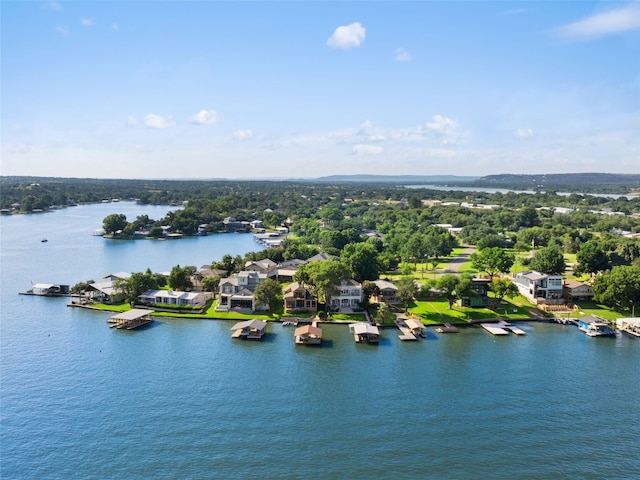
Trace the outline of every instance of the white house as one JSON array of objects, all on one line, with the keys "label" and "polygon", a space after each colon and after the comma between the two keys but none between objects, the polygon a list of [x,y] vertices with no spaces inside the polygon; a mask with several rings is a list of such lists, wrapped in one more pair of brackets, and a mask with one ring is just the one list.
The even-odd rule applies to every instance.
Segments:
[{"label": "white house", "polygon": [[178,305],[204,306],[207,300],[212,297],[210,293],[198,291],[189,292],[168,290],[148,290],[138,297],[141,303],[159,304]]},{"label": "white house", "polygon": [[362,286],[360,283],[352,279],[347,280],[342,280],[338,287],[339,293],[331,297],[330,304],[331,308],[336,310],[343,309],[351,309],[360,308],[363,297]]},{"label": "white house", "polygon": [[562,275],[551,275],[545,274],[535,271],[525,271],[517,274],[514,280],[514,282],[523,296],[535,303],[563,303],[563,279]]}]

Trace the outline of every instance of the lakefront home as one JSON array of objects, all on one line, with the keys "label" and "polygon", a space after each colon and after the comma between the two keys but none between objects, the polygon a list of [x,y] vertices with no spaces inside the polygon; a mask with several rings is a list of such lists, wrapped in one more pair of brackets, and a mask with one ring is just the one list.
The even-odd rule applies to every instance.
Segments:
[{"label": "lakefront home", "polygon": [[232,310],[250,312],[266,308],[256,305],[254,299],[254,290],[260,282],[267,278],[267,274],[251,271],[242,271],[227,278],[221,279],[219,286],[219,303],[215,310],[220,311],[228,311]]},{"label": "lakefront home", "polygon": [[560,304],[564,303],[563,295],[563,279],[562,275],[557,275],[545,274],[535,271],[526,271],[516,274],[514,281],[519,290],[520,294],[535,304]]},{"label": "lakefront home", "polygon": [[337,288],[338,288],[338,293],[330,298],[330,305],[333,310],[338,310],[347,311],[361,308],[361,304],[363,297],[362,285],[358,281],[351,279],[346,280],[342,280]]},{"label": "lakefront home", "polygon": [[386,280],[379,279],[372,282],[378,287],[378,291],[371,298],[372,302],[375,303],[397,304],[401,302],[401,301],[397,294],[398,290],[396,286],[391,282]]},{"label": "lakefront home", "polygon": [[211,297],[211,293],[198,291],[187,292],[183,291],[163,290],[149,290],[138,296],[139,303],[156,305],[160,304],[184,306],[200,307],[204,306]]},{"label": "lakefront home", "polygon": [[571,279],[565,279],[563,285],[563,295],[567,300],[572,302],[579,301],[586,301],[591,300],[593,296],[593,292],[590,285],[586,283]]},{"label": "lakefront home", "polygon": [[307,312],[315,313],[317,310],[317,297],[311,294],[304,284],[300,282],[294,282],[286,287],[283,292],[284,307],[286,313]]}]

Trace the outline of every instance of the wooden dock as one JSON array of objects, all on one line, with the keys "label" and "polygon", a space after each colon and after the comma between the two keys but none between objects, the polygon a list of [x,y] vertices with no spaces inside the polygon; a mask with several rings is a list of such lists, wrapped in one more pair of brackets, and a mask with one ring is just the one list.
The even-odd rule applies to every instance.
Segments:
[{"label": "wooden dock", "polygon": [[456,333],[459,331],[458,328],[453,325],[449,323],[445,323],[444,325],[436,328],[436,332],[441,333]]},{"label": "wooden dock", "polygon": [[486,323],[480,324],[483,328],[493,335],[507,335],[511,332],[519,336],[526,335],[525,331],[519,328],[514,326],[507,322],[502,321],[495,323]]},{"label": "wooden dock", "polygon": [[128,311],[119,313],[109,318],[107,321],[110,325],[110,328],[133,330],[154,321],[151,315],[154,311],[143,309],[133,309]]}]

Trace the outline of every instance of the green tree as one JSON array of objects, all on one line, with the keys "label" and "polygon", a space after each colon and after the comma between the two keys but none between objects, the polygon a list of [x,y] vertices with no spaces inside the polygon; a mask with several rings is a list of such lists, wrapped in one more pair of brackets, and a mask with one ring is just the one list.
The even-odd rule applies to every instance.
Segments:
[{"label": "green tree", "polygon": [[256,287],[254,293],[254,300],[256,305],[267,305],[270,311],[273,311],[282,305],[283,298],[281,285],[274,279],[269,278],[260,282]]},{"label": "green tree", "polygon": [[204,289],[213,293],[214,299],[219,288],[220,280],[220,276],[211,276],[209,277],[204,277],[202,280],[202,284]]},{"label": "green tree", "polygon": [[606,270],[611,267],[609,257],[607,254],[597,241],[593,240],[589,240],[581,245],[576,255],[576,259],[578,264],[575,270],[578,274],[586,273],[593,274]]},{"label": "green tree", "polygon": [[494,276],[500,273],[505,273],[509,272],[515,261],[515,256],[511,253],[499,247],[488,247],[474,252],[470,255],[470,259],[474,268],[482,272],[486,272],[492,280]]},{"label": "green tree", "polygon": [[489,287],[494,294],[495,298],[497,304],[501,303],[504,298],[511,298],[516,296],[520,293],[517,287],[509,278],[497,278],[492,280]]},{"label": "green tree", "polygon": [[169,287],[174,290],[181,291],[188,290],[192,288],[192,284],[190,278],[190,267],[181,268],[178,264],[172,268],[168,280]]},{"label": "green tree", "polygon": [[327,304],[331,298],[339,291],[339,287],[341,280],[347,279],[349,275],[349,269],[342,263],[338,260],[332,259],[322,261],[314,262],[303,265],[299,268],[294,277],[296,281],[303,282],[310,287],[312,291],[316,296]]},{"label": "green tree", "polygon": [[377,284],[368,280],[362,281],[363,301],[363,305],[366,307],[369,303],[370,298],[375,295],[379,295],[380,290]]},{"label": "green tree", "polygon": [[448,302],[449,308],[450,310],[457,299],[469,294],[471,290],[471,277],[467,275],[463,275],[457,276],[453,274],[446,274],[439,278],[436,283],[436,288],[442,292],[442,294]]},{"label": "green tree", "polygon": [[617,312],[624,312],[635,311],[635,307],[640,306],[640,267],[636,266],[616,266],[611,269],[596,277],[592,285],[595,300],[615,309]]},{"label": "green tree", "polygon": [[566,270],[566,263],[563,254],[557,246],[552,245],[550,246],[539,249],[531,260],[530,265],[532,269],[545,274],[560,275]]},{"label": "green tree", "polygon": [[411,277],[402,277],[396,282],[397,292],[398,297],[403,301],[404,307],[405,312],[407,312],[409,304],[413,301],[418,291],[418,288],[413,278]]},{"label": "green tree", "polygon": [[127,225],[127,217],[123,214],[111,214],[103,219],[103,230],[108,233],[115,237],[118,231],[124,230]]},{"label": "green tree", "polygon": [[360,283],[366,280],[375,280],[379,278],[379,273],[382,269],[382,265],[378,258],[378,252],[374,246],[369,243],[362,242],[360,243],[352,243],[345,246],[341,253],[340,258],[342,263],[349,268],[351,276]]}]

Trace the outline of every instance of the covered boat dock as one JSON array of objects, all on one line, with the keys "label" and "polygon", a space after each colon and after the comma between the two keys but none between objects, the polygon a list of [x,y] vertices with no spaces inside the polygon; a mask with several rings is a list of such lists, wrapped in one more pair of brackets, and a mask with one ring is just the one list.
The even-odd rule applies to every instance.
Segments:
[{"label": "covered boat dock", "polygon": [[140,309],[133,309],[128,311],[119,313],[111,317],[107,320],[111,328],[132,330],[147,324],[153,322],[152,314],[154,310]]}]

